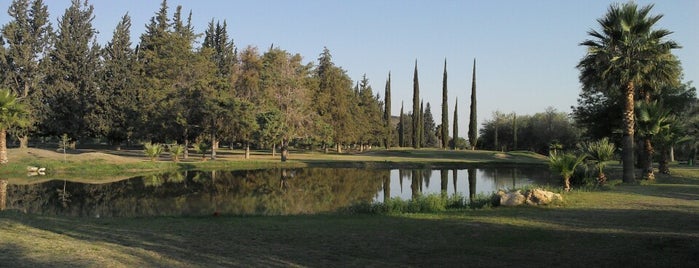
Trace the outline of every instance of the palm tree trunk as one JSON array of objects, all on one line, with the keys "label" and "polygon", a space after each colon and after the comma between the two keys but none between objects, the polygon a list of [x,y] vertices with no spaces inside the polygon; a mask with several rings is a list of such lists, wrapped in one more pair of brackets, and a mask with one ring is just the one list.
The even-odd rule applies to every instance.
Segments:
[{"label": "palm tree trunk", "polygon": [[644,170],[644,179],[650,180],[654,180],[655,178],[652,165],[652,158],[654,151],[654,149],[651,142],[651,138],[647,136],[644,140],[645,154]]},{"label": "palm tree trunk", "polygon": [[566,192],[570,191],[571,187],[570,186],[570,178],[569,176],[565,176],[563,177],[564,181],[564,189]]},{"label": "palm tree trunk", "polygon": [[668,157],[669,153],[667,149],[662,149],[659,163],[659,172],[663,174],[670,174],[670,172],[668,162]]},{"label": "palm tree trunk", "polygon": [[0,129],[0,165],[3,165],[8,163],[7,149],[6,136],[7,130],[3,128],[4,129]]},{"label": "palm tree trunk", "polygon": [[624,131],[622,141],[622,151],[623,173],[622,178],[624,183],[630,183],[635,182],[634,167],[634,150],[635,118],[634,104],[635,100],[634,96],[635,90],[634,82],[629,82],[626,87],[625,90],[624,110],[623,115]]},{"label": "palm tree trunk", "polygon": [[1,211],[5,210],[6,206],[6,201],[8,180],[4,179],[0,179],[0,211]]}]

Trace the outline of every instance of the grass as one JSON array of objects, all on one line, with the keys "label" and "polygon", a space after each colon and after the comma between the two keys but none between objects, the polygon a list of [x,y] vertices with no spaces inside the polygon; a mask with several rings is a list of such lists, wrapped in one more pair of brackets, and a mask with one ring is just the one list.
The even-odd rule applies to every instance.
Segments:
[{"label": "grass", "polygon": [[[275,267],[376,266],[384,267],[405,266],[451,267],[458,266],[500,267],[505,266],[638,267],[696,267],[699,263],[699,169],[674,166],[672,176],[658,174],[657,181],[629,185],[620,183],[612,166],[609,184],[602,189],[578,188],[564,194],[565,202],[554,206],[509,208],[486,206],[482,209],[452,208],[447,201],[431,196],[411,202],[396,201],[387,213],[368,213],[351,209],[333,214],[289,216],[216,216],[189,217],[87,218],[76,218],[32,215],[16,211],[0,211],[0,266],[5,267],[154,267],[238,267],[261,266]],[[219,160],[202,162],[195,157],[177,164],[164,157],[152,164],[141,152],[82,151],[69,154],[65,163],[61,154],[44,150],[13,150],[9,152],[13,164],[2,169],[3,178],[16,171],[20,177],[10,178],[10,183],[31,183],[41,179],[26,178],[26,165],[48,166],[51,177],[81,175],[80,180],[106,181],[137,172],[160,172],[171,169],[213,169],[223,167],[238,169],[260,168],[271,165],[326,166],[372,166],[393,165],[400,167],[443,166],[477,164],[542,164],[541,156],[525,152],[510,153],[430,150],[379,150],[361,154],[294,153],[291,161],[284,164],[266,153],[257,152],[251,160],[240,160],[239,152],[222,150]],[[476,198],[485,203],[486,196]]]},{"label": "grass", "polygon": [[428,213],[376,214],[351,214],[347,213],[297,216],[238,216],[107,218],[63,218],[25,214],[15,211],[0,212],[0,265],[10,267],[81,267],[90,266],[123,267],[163,266],[167,267],[258,266],[280,267],[299,266],[377,266],[384,267],[407,266],[452,267],[457,266],[504,267],[508,266],[633,267],[697,267],[699,260],[699,169],[675,167],[673,176],[659,175],[657,182],[626,185],[613,181],[603,190],[573,191],[564,195],[563,205],[536,208],[528,207],[513,208],[451,209]]},{"label": "grass", "polygon": [[[190,154],[189,158],[176,163],[163,153],[154,163],[140,150],[111,151],[107,150],[75,150],[65,155],[55,151],[31,148],[29,149],[8,149],[10,163],[0,168],[0,177],[9,179],[10,183],[19,184],[33,183],[49,177],[56,179],[66,179],[70,181],[95,182],[115,181],[144,174],[186,170],[205,170],[224,169],[228,170],[273,168],[280,167],[323,167],[420,168],[454,168],[466,165],[500,165],[545,164],[545,158],[540,155],[522,152],[506,153],[487,151],[456,151],[433,149],[410,150],[406,149],[376,150],[364,153],[340,154],[328,154],[312,151],[297,151],[292,153],[289,161],[281,163],[278,156],[273,156],[268,151],[255,151],[250,159],[243,159],[243,151],[222,149],[217,152],[217,160],[202,161],[200,155]],[[46,167],[48,176],[27,177],[27,166]]]}]

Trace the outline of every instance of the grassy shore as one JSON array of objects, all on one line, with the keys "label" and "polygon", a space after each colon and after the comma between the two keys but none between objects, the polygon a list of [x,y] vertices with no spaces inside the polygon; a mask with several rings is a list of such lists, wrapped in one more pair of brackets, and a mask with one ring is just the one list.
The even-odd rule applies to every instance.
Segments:
[{"label": "grassy shore", "polygon": [[[699,263],[699,169],[675,167],[673,176],[659,175],[658,182],[626,185],[613,181],[611,187],[593,191],[575,191],[564,194],[565,201],[562,205],[538,208],[490,208],[474,210],[452,210],[436,213],[388,215],[344,214],[239,217],[235,216],[117,218],[64,218],[30,215],[15,211],[0,211],[0,267],[175,267],[258,266],[273,267],[306,266],[315,267],[346,266],[495,267],[544,267],[548,266],[577,267],[696,267]],[[429,157],[429,153],[421,151],[391,151],[357,156],[336,155],[334,161],[351,161],[344,158],[388,158],[399,163],[419,163],[415,158],[444,164],[456,159]],[[483,153],[482,157],[502,158],[504,156]],[[393,154],[411,155],[403,160]],[[135,163],[148,162],[141,159],[132,159]],[[509,154],[510,158],[529,157]]]},{"label": "grassy shore", "polygon": [[[0,178],[8,179],[15,184],[34,183],[41,180],[51,179],[65,179],[70,181],[99,182],[113,181],[150,173],[158,173],[178,170],[251,169],[286,167],[364,167],[387,168],[441,168],[462,167],[466,165],[493,165],[544,164],[544,156],[528,152],[514,152],[504,153],[488,151],[455,151],[434,149],[412,150],[407,149],[375,150],[363,153],[328,154],[311,151],[293,151],[288,161],[282,163],[278,153],[275,157],[268,151],[254,151],[250,159],[244,159],[244,153],[238,150],[220,149],[215,160],[204,160],[201,155],[190,154],[189,158],[178,163],[173,162],[169,155],[164,153],[155,161],[149,161],[140,150],[123,150],[119,151],[103,150],[74,150],[65,154],[49,150],[31,148],[29,149],[11,149],[7,152],[11,163],[0,168]],[[47,169],[46,176],[27,177],[27,166],[43,167]]]}]

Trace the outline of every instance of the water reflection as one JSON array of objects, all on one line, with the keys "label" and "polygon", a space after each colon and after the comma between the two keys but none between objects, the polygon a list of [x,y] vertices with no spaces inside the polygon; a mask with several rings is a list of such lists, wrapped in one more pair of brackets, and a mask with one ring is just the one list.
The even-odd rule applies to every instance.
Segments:
[{"label": "water reflection", "polygon": [[353,169],[349,168],[306,168],[302,169],[277,169],[242,171],[194,171],[147,175],[105,184],[85,184],[61,180],[29,185],[8,185],[6,180],[0,180],[0,209],[9,208],[36,214],[93,217],[173,216],[192,215],[281,215],[331,212],[361,202],[381,202],[393,198],[409,199],[424,194],[437,193],[458,194],[473,198],[476,193],[489,193],[498,189],[535,183],[545,183],[549,176],[545,169],[537,168],[495,171],[486,169],[420,170]]}]

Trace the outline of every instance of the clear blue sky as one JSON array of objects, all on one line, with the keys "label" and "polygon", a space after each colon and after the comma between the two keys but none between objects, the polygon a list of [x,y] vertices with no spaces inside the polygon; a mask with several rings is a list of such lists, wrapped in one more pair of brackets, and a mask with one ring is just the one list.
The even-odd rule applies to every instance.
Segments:
[{"label": "clear blue sky", "polygon": [[[421,98],[430,103],[436,122],[440,123],[442,74],[444,58],[448,61],[449,116],[451,122],[456,98],[459,102],[460,136],[466,135],[473,58],[477,59],[478,116],[480,122],[491,118],[492,112],[498,110],[506,113],[531,114],[544,111],[548,106],[570,113],[570,106],[575,105],[580,88],[576,66],[586,50],[578,44],[588,38],[587,31],[598,27],[596,20],[604,15],[612,1],[509,0],[487,1],[414,1],[384,0],[349,1],[331,0],[295,1],[279,0],[253,1],[171,0],[169,14],[173,15],[176,5],[182,5],[185,12],[192,11],[195,30],[202,33],[210,19],[227,21],[230,33],[237,47],[256,46],[263,52],[272,44],[293,53],[301,54],[306,62],[316,61],[324,46],[329,48],[337,65],[343,67],[355,82],[366,73],[374,90],[382,95],[388,72],[392,73],[392,113],[397,116],[404,100],[406,113],[412,106],[412,80],[414,61],[418,61]],[[684,47],[674,52],[682,62],[686,81],[699,81],[699,0],[676,0],[656,2],[652,14],[665,14],[658,26],[675,32],[670,37]],[[132,40],[135,45],[149,20],[159,10],[160,0],[92,0],[95,10],[94,27],[99,31],[98,42],[104,44],[111,38],[113,30],[122,15],[128,12],[132,18]],[[70,0],[46,0],[54,24],[70,4]],[[2,0],[0,10],[7,10],[11,0]],[[9,19],[5,11],[0,16],[0,24],[5,24]],[[642,6],[653,2],[636,1]]]}]

